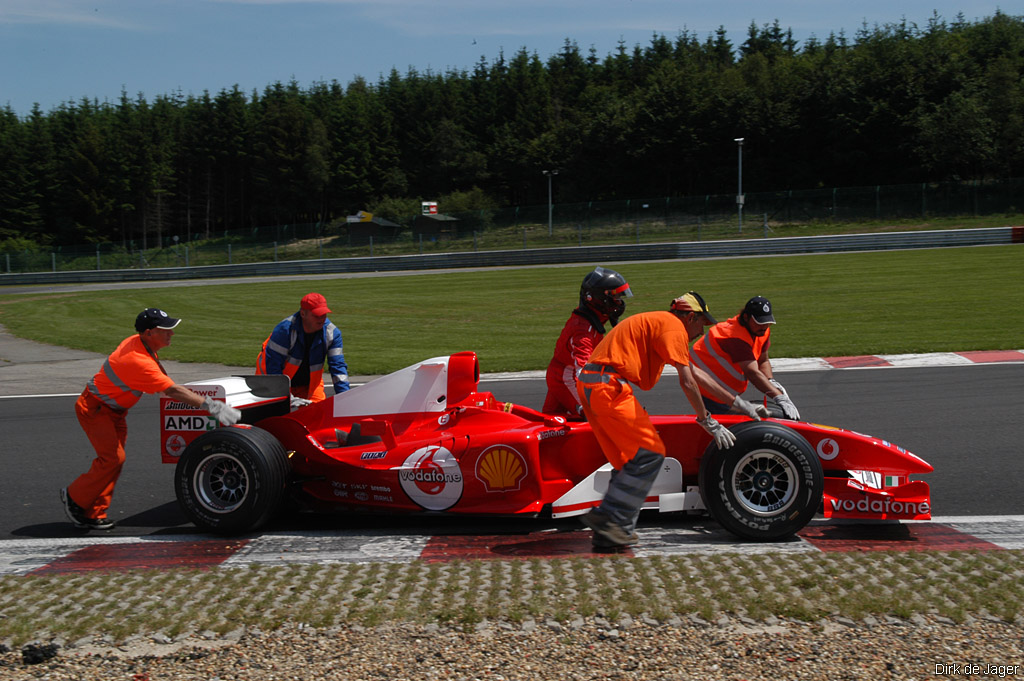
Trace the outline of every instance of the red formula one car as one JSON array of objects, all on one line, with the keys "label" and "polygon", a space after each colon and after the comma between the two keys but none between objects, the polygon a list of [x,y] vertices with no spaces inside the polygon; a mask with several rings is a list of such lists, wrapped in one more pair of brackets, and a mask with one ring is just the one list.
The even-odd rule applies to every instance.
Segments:
[{"label": "red formula one car", "polygon": [[[602,499],[611,471],[587,423],[570,423],[479,391],[479,365],[475,353],[465,352],[427,360],[314,404],[290,411],[287,378],[280,376],[231,377],[188,385],[197,392],[224,400],[243,411],[243,424],[221,428],[205,413],[164,397],[161,404],[163,461],[175,464],[176,496],[188,518],[201,529],[228,535],[259,529],[289,498],[314,511],[422,512],[483,515],[550,515],[559,518],[583,513]],[[879,519],[930,519],[929,485],[910,477],[933,471],[930,465],[907,450],[877,438],[834,427],[773,419],[756,422],[737,415],[719,418],[738,437],[734,447],[720,451],[691,415],[652,417],[669,451],[644,508],[667,512],[705,510],[728,531],[745,540],[768,541],[791,537],[819,513],[828,518]]]}]

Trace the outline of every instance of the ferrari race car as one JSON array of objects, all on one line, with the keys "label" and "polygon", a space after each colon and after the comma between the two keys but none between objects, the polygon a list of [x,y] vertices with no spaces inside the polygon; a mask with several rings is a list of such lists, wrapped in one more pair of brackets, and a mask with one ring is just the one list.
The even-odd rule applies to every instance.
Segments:
[{"label": "ferrari race car", "polygon": [[[175,464],[176,497],[189,520],[203,530],[221,534],[247,533],[264,525],[288,500],[314,511],[504,515],[550,515],[556,518],[581,514],[600,502],[612,472],[587,422],[569,422],[479,391],[479,362],[474,352],[463,352],[424,361],[292,412],[285,376],[236,376],[188,384],[193,391],[227,402],[243,411],[242,423],[224,428],[205,412],[162,397],[162,461]],[[669,451],[644,507],[662,512],[706,512],[731,533],[744,540],[769,541],[791,537],[816,516],[851,519],[930,519],[930,487],[913,476],[931,472],[933,467],[905,449],[878,438],[824,425],[775,419],[754,422],[740,415],[718,417],[737,437],[734,447],[720,451],[692,415],[651,417]]]}]

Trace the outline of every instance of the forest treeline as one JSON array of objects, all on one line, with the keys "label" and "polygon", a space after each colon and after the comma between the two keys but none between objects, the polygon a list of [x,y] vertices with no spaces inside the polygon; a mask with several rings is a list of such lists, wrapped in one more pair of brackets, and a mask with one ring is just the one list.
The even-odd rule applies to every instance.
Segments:
[{"label": "forest treeline", "polygon": [[123,93],[116,103],[84,99],[19,117],[8,105],[0,113],[0,248],[112,242],[156,245],[173,235],[185,240],[223,230],[327,221],[368,208],[383,213],[414,201],[456,195],[508,206],[546,203],[549,170],[557,169],[555,202],[730,193],[737,189],[737,137],[743,137],[744,190],[762,191],[1024,176],[1024,17],[999,14],[978,21],[934,17],[924,26],[903,22],[798,42],[778,23],[750,26],[745,42],[734,47],[723,28],[703,38],[685,30],[674,37],[654,34],[648,45],[625,46],[602,57],[567,38],[561,51],[545,59],[525,49],[444,73],[394,70],[376,82],[275,83],[248,94],[234,87],[200,95],[166,94],[149,101]]}]

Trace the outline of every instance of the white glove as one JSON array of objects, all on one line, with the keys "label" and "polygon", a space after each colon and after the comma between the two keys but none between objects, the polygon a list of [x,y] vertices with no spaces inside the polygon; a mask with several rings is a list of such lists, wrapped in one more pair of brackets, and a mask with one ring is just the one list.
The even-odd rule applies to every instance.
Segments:
[{"label": "white glove", "polygon": [[713,436],[716,446],[720,449],[728,449],[736,442],[736,436],[730,431],[723,426],[708,413],[706,420],[702,421],[698,419],[697,422],[706,432]]},{"label": "white glove", "polygon": [[745,400],[738,395],[732,404],[731,408],[734,413],[742,413],[754,420],[760,420],[770,415],[767,409],[763,404],[755,404]]},{"label": "white glove", "polygon": [[295,396],[290,396],[290,404],[291,410],[295,410],[302,407],[312,404],[311,400],[306,399]]},{"label": "white glove", "polygon": [[800,420],[800,414],[793,402],[786,393],[784,393],[770,398],[768,398],[773,400],[776,405],[781,409],[785,418],[792,420]]},{"label": "white glove", "polygon": [[778,389],[784,394],[788,394],[788,392],[783,386],[783,385],[773,378],[769,378],[769,382]]},{"label": "white glove", "polygon": [[232,407],[223,402],[217,401],[207,396],[203,402],[202,406],[223,425],[234,425],[241,419],[241,411]]}]

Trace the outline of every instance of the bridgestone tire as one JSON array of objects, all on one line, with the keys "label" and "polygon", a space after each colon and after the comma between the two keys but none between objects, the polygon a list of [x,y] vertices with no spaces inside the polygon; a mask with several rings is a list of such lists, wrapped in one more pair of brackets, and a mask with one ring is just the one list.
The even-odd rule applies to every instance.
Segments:
[{"label": "bridgestone tire", "polygon": [[175,490],[178,501],[187,518],[201,529],[224,535],[246,533],[258,529],[277,513],[286,494],[286,487],[290,468],[285,450],[274,437],[262,429],[228,427],[211,431],[200,436],[185,449],[175,469]]},{"label": "bridgestone tire", "polygon": [[799,433],[779,423],[750,421],[737,424],[730,429],[736,436],[736,443],[729,449],[721,450],[712,442],[704,453],[699,472],[699,488],[707,510],[727,531],[743,539],[755,541],[777,541],[791,537],[808,523],[820,507],[823,493],[823,472],[815,450]]}]

